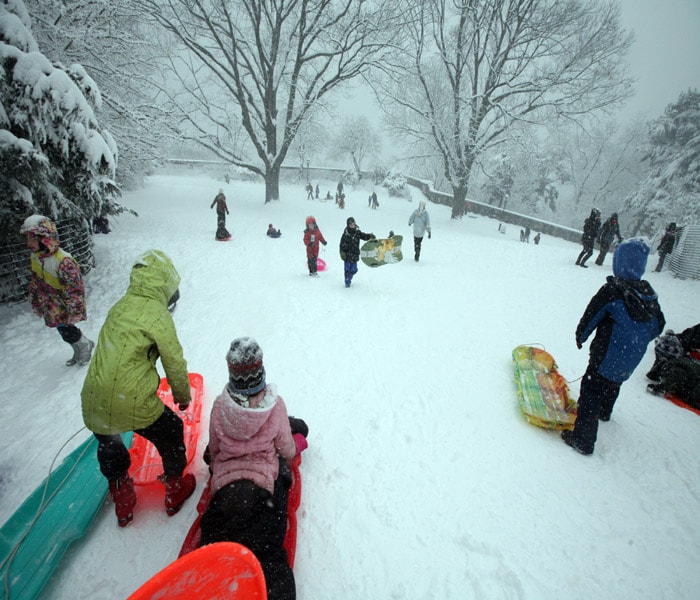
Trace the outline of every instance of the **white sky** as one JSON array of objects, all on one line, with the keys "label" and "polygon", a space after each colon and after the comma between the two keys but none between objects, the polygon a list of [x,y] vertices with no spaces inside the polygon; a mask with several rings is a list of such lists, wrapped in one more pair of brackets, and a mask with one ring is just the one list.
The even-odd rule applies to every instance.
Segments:
[{"label": "white sky", "polygon": [[631,115],[642,112],[653,118],[661,115],[667,105],[676,100],[681,92],[690,88],[700,89],[700,0],[621,0],[623,26],[634,31],[636,38],[629,55],[630,71],[636,82],[637,95],[630,101],[625,111]]}]

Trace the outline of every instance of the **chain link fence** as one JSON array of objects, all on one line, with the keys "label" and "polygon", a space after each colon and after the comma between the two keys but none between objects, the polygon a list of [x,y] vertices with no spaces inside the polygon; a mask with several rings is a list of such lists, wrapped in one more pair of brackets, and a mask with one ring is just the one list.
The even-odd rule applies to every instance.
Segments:
[{"label": "chain link fence", "polygon": [[[18,230],[16,235],[0,244],[0,302],[7,303],[22,301],[26,298],[30,274],[30,252],[23,237]],[[91,228],[86,221],[73,219],[63,219],[56,222],[57,228],[62,249],[70,253],[79,264],[83,275],[87,274],[95,265]]]}]

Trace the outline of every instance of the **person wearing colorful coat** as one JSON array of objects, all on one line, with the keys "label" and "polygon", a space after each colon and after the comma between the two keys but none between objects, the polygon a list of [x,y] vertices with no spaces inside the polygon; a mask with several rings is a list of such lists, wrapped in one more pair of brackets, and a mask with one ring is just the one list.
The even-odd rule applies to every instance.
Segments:
[{"label": "person wearing colorful coat", "polygon": [[294,575],[288,564],[284,541],[286,535],[288,490],[291,484],[291,473],[287,464],[307,446],[308,427],[302,420],[288,417],[286,406],[273,385],[267,384],[262,349],[252,337],[242,337],[233,340],[226,356],[230,380],[213,404],[210,419],[210,439],[204,458],[210,465],[210,483],[211,499],[201,519],[201,545],[231,540],[248,547],[260,562],[266,581],[269,600],[292,600],[296,597]]},{"label": "person wearing colorful coat", "polygon": [[309,275],[313,277],[318,277],[317,267],[319,248],[321,242],[325,247],[327,243],[322,233],[318,227],[315,218],[309,215],[306,219],[306,226],[304,233],[303,239],[306,250]]},{"label": "person wearing colorful coat", "polygon": [[166,513],[174,515],[195,489],[196,481],[192,474],[183,475],[187,463],[182,420],[159,399],[157,391],[161,380],[155,362],[160,359],[175,400],[181,411],[186,408],[191,399],[188,369],[170,312],[179,298],[180,277],[169,257],[159,250],[151,250],[138,257],[131,270],[129,286],[124,296],[110,309],[100,333],[81,393],[83,420],[98,440],[97,456],[101,471],[108,481],[119,525],[125,527],[133,518],[133,508],[136,502],[133,481],[129,475],[130,457],[120,435],[131,430],[152,442],[163,458]]},{"label": "person wearing colorful coat", "polygon": [[217,221],[217,230],[215,235],[215,239],[220,240],[225,240],[230,238],[231,236],[226,227],[226,217],[229,213],[224,192],[223,189],[219,189],[219,191],[210,205],[210,209],[216,205]]},{"label": "person wearing colorful coat", "polygon": [[643,239],[629,239],[617,247],[613,257],[613,276],[609,276],[606,283],[591,299],[576,329],[576,343],[579,350],[594,331],[596,336],[590,346],[588,367],[582,379],[574,431],[562,431],[562,440],[582,454],[589,455],[593,453],[597,437],[598,421],[609,421],[623,382],[627,380],[641,361],[650,342],[661,334],[666,321],[658,302],[658,296],[649,283],[642,279],[646,266],[650,248]]},{"label": "person wearing colorful coat", "polygon": [[87,319],[84,285],[79,264],[69,253],[61,249],[55,223],[43,215],[32,215],[26,219],[20,229],[20,233],[25,236],[27,246],[32,252],[30,259],[31,269],[29,294],[32,310],[44,319],[46,326],[57,329],[63,340],[73,347],[73,357],[66,361],[66,366],[85,365],[89,362],[94,345],[92,341],[85,337],[76,324]]}]

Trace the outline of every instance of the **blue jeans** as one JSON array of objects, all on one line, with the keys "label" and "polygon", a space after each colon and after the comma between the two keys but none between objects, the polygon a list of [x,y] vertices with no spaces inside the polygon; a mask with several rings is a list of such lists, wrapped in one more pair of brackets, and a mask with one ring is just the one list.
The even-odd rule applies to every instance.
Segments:
[{"label": "blue jeans", "polygon": [[344,263],[344,275],[346,288],[350,286],[353,276],[357,273],[358,269],[357,262],[355,261],[349,261],[345,260]]}]

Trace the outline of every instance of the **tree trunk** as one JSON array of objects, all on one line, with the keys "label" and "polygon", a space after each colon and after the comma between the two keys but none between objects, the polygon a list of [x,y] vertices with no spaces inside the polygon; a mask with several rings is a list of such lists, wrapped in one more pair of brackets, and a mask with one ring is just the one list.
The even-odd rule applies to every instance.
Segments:
[{"label": "tree trunk", "polygon": [[453,185],[453,197],[451,218],[453,219],[460,218],[465,214],[465,206],[468,187],[465,183],[460,185]]},{"label": "tree trunk", "polygon": [[272,201],[279,201],[279,182],[280,170],[279,166],[271,166],[267,168],[264,176],[265,182],[265,202],[266,204]]}]

